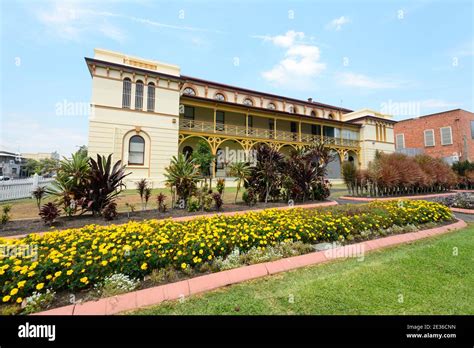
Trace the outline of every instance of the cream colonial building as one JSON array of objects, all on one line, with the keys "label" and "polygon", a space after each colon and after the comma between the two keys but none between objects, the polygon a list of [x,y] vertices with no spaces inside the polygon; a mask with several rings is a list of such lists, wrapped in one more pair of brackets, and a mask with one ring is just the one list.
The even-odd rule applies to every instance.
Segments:
[{"label": "cream colonial building", "polygon": [[[200,139],[207,141],[214,155],[227,150],[238,150],[245,155],[258,143],[267,143],[285,153],[315,141],[322,141],[326,146],[334,151],[336,159],[329,168],[329,178],[340,179],[341,163],[348,160],[363,168],[373,159],[376,150],[394,152],[393,122],[390,116],[367,110],[355,111],[318,102],[311,100],[301,100],[270,94],[182,75],[178,66],[100,49],[96,49],[94,58],[84,58],[92,77],[92,110],[89,122],[89,152],[91,156],[113,154],[113,159],[122,161],[132,173],[128,178],[133,181],[144,177],[152,181],[155,187],[163,185],[165,167],[169,165],[171,157],[181,153],[191,153]],[[224,177],[229,163],[224,160],[213,164],[212,172],[215,177]]]}]

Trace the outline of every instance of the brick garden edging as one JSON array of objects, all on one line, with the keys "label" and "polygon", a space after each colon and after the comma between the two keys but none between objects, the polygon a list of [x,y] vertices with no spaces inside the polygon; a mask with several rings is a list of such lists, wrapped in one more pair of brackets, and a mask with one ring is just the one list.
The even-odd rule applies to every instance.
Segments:
[{"label": "brick garden edging", "polygon": [[450,209],[454,212],[456,212],[466,214],[470,214],[470,215],[474,214],[474,209],[468,209],[460,208],[450,207]]},{"label": "brick garden edging", "polygon": [[[408,196],[386,197],[358,197],[346,196],[342,196],[338,199],[344,200],[361,201],[365,202],[369,202],[377,200],[382,201],[390,200],[403,199],[417,199],[434,198],[438,197],[451,196],[457,194],[457,192],[452,192],[448,193],[440,193],[436,194],[420,195]],[[464,192],[466,191],[461,191]]]},{"label": "brick garden edging", "polygon": [[332,249],[282,259],[275,261],[262,263],[209,274],[177,282],[131,292],[121,295],[83,303],[61,307],[33,314],[34,315],[111,315],[126,311],[134,310],[144,307],[159,304],[164,301],[174,300],[220,288],[226,286],[286,271],[326,262],[333,259],[343,258],[347,255],[353,255],[353,250],[367,251],[376,250],[446,233],[466,227],[468,225],[462,220],[457,220],[455,223],[421,231],[395,235],[348,245]]},{"label": "brick garden edging", "polygon": [[[230,216],[248,213],[253,212],[260,212],[268,209],[285,210],[297,208],[310,209],[312,208],[323,207],[338,205],[337,201],[329,201],[323,202],[288,206],[265,208],[244,210],[240,211],[220,212],[205,214],[176,217],[163,218],[159,220],[170,219],[174,221],[188,221],[193,219],[205,217],[224,216]],[[0,236],[0,238],[9,239],[17,239],[26,237],[28,234],[19,234],[21,235]],[[37,232],[28,233],[30,234],[45,235],[43,234],[57,232],[62,230],[53,230],[49,231]]]}]

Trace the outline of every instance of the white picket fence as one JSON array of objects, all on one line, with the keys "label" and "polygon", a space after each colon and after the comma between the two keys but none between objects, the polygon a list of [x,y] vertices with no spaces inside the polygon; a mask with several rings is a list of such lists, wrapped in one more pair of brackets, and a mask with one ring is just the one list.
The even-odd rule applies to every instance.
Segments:
[{"label": "white picket fence", "polygon": [[24,198],[28,198],[32,197],[31,193],[36,187],[41,186],[47,186],[55,179],[51,178],[42,178],[36,175],[30,178],[22,179],[17,179],[5,181],[0,181],[0,201],[4,201]]}]

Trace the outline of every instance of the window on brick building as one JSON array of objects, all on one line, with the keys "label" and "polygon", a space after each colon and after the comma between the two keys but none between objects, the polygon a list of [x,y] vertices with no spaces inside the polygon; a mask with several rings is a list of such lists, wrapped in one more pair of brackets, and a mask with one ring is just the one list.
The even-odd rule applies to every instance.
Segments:
[{"label": "window on brick building", "polygon": [[474,121],[472,121],[470,122],[471,132],[471,139],[474,139]]},{"label": "window on brick building", "polygon": [[431,130],[425,130],[424,133],[424,141],[425,147],[430,147],[435,146],[434,130],[430,129]]},{"label": "window on brick building", "polygon": [[451,127],[442,127],[441,129],[440,127],[441,140],[441,144],[444,145],[450,145],[453,143],[452,140],[452,132]]},{"label": "window on brick building", "polygon": [[404,149],[405,147],[405,142],[404,135],[403,133],[401,134],[397,134],[396,137],[396,149]]}]

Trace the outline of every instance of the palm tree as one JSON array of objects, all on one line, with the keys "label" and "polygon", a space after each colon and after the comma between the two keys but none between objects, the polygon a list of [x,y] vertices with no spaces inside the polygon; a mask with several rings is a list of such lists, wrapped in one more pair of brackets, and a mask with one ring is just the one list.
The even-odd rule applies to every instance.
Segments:
[{"label": "palm tree", "polygon": [[247,163],[243,162],[239,162],[231,164],[229,174],[234,177],[237,184],[235,199],[235,204],[237,201],[238,196],[242,183],[246,182],[251,173],[250,171],[250,167]]},{"label": "palm tree", "polygon": [[184,200],[184,206],[187,200],[196,189],[196,184],[199,179],[199,167],[193,159],[188,159],[184,154],[179,154],[177,157],[173,156],[169,166],[165,168],[165,173],[166,183],[171,189],[175,191],[179,199]]}]

